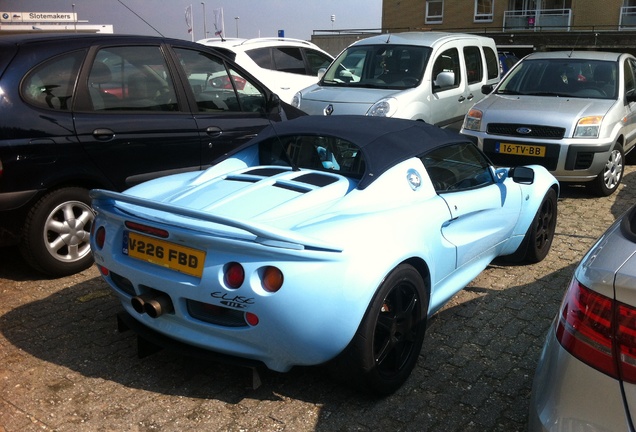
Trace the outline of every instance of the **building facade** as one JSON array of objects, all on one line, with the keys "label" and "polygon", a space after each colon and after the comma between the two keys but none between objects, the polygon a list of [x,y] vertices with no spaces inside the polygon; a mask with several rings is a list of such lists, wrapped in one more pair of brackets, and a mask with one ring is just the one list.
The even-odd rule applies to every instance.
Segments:
[{"label": "building facade", "polygon": [[382,32],[419,31],[452,31],[487,34],[495,39],[498,46],[526,50],[550,50],[566,48],[635,51],[633,40],[636,33],[636,0],[606,0],[602,2],[595,0],[383,0]]}]

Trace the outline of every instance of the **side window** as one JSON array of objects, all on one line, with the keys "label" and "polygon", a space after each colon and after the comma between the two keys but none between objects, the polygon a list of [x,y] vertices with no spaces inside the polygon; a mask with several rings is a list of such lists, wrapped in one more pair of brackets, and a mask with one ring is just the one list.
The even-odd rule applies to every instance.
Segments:
[{"label": "side window", "polygon": [[457,48],[453,48],[443,52],[442,54],[438,56],[433,65],[433,92],[438,92],[458,87],[461,80],[461,76],[459,60],[459,54]]},{"label": "side window", "polygon": [[265,48],[259,48],[246,51],[246,54],[260,67],[265,69],[274,70],[274,64],[272,58],[271,51],[269,47]]},{"label": "side window", "polygon": [[194,95],[198,109],[202,112],[265,112],[266,104],[266,98],[259,88],[237,71],[226,68],[224,61],[207,53],[185,49],[175,49],[180,59],[181,64],[185,70],[190,87]]},{"label": "side window", "polygon": [[625,86],[625,94],[629,94],[634,92],[636,88],[633,71],[635,65],[627,60],[624,64]]},{"label": "side window", "polygon": [[102,49],[98,52],[90,71],[88,81],[89,94],[94,111],[100,111],[178,111],[178,106],[172,78],[169,73],[163,54],[158,46],[129,46],[127,47],[112,47]]},{"label": "side window", "polygon": [[433,184],[436,192],[461,191],[486,186],[494,183],[490,165],[481,152],[472,143],[461,143],[439,148],[422,157],[422,161]]},{"label": "side window", "polygon": [[495,52],[489,47],[483,47],[487,70],[487,77],[489,80],[498,78],[499,74],[499,68],[497,56]]},{"label": "side window", "polygon": [[272,48],[275,67],[277,71],[299,74],[306,74],[306,69],[300,48],[294,47],[279,47],[277,48]]},{"label": "side window", "polygon": [[480,48],[476,46],[468,46],[463,49],[467,72],[467,80],[468,84],[472,84],[481,82],[483,78],[483,66]]},{"label": "side window", "polygon": [[85,55],[85,51],[77,51],[79,52],[69,53],[55,58],[40,65],[26,75],[21,88],[22,95],[27,102],[35,106],[42,108],[64,111],[71,111],[72,105],[74,87],[81,63]]},{"label": "side window", "polygon": [[317,76],[320,68],[326,68],[331,64],[332,59],[321,52],[311,49],[305,49],[305,54],[309,64],[309,75]]}]

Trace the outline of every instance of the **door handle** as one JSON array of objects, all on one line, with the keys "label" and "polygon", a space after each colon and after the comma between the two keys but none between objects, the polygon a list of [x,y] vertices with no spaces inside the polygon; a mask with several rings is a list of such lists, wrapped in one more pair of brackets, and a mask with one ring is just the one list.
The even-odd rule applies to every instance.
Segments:
[{"label": "door handle", "polygon": [[463,95],[459,97],[458,101],[460,102],[464,102],[466,99]]},{"label": "door handle", "polygon": [[219,127],[211,126],[206,129],[206,134],[211,137],[214,138],[218,137],[222,135],[222,131]]},{"label": "door handle", "polygon": [[92,133],[92,134],[95,138],[96,139],[100,141],[105,141],[112,140],[115,136],[115,132],[107,128],[96,128]]},{"label": "door handle", "polygon": [[473,99],[474,97],[475,96],[471,93],[472,94],[469,94],[467,98],[469,101]]}]

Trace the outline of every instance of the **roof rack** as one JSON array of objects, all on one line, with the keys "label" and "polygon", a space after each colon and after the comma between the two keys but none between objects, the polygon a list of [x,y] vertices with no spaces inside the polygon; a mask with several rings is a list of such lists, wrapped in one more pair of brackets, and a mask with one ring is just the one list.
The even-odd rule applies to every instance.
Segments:
[{"label": "roof rack", "polygon": [[291,38],[281,37],[264,37],[260,38],[256,38],[246,39],[239,45],[247,44],[264,42],[271,41],[280,41],[295,42],[303,44],[309,46],[314,45],[310,42],[305,40]]}]

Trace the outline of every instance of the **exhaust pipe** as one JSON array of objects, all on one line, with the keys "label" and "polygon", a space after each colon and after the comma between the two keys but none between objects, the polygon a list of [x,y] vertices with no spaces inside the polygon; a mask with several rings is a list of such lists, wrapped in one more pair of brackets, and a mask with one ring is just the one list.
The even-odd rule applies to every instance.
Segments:
[{"label": "exhaust pipe", "polygon": [[131,304],[133,308],[137,313],[141,314],[145,313],[144,307],[145,303],[149,301],[156,296],[155,295],[155,294],[150,293],[146,293],[138,296],[133,297],[131,300]]},{"label": "exhaust pipe", "polygon": [[166,313],[170,313],[174,311],[174,308],[170,297],[166,294],[161,293],[155,296],[149,300],[144,303],[144,311],[152,318],[156,318]]}]

